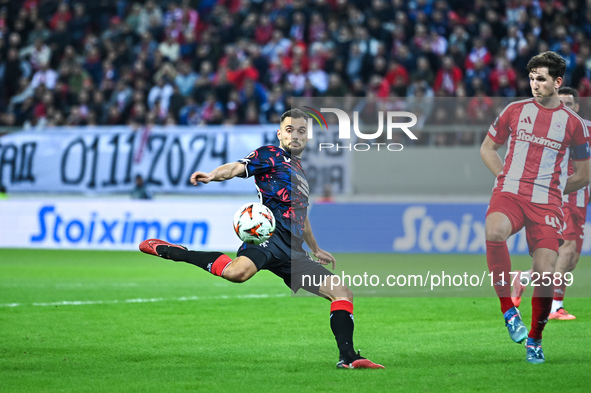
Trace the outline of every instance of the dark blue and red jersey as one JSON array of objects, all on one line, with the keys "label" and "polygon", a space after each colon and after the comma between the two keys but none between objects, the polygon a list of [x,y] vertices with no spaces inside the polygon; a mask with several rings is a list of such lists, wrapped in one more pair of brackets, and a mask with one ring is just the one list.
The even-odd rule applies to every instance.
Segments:
[{"label": "dark blue and red jersey", "polygon": [[262,203],[272,210],[275,216],[277,224],[290,232],[301,243],[303,236],[303,228],[307,213],[309,190],[308,182],[299,157],[292,157],[287,151],[275,146],[263,146],[237,161],[246,164],[246,177],[254,176],[259,195]]}]

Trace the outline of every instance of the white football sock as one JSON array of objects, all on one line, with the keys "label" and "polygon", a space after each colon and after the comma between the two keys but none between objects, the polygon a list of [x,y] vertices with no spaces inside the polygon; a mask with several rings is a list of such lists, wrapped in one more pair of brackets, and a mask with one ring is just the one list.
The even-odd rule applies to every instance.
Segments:
[{"label": "white football sock", "polygon": [[553,300],[552,305],[551,312],[556,312],[558,309],[563,307],[563,301],[561,300]]}]

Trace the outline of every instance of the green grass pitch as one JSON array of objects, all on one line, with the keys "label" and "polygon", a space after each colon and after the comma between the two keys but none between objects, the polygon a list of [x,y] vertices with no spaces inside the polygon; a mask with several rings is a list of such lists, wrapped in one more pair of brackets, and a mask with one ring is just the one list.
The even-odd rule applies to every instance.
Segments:
[{"label": "green grass pitch", "polygon": [[[587,297],[567,297],[567,309],[578,317],[576,321],[550,321],[545,331],[544,348],[548,362],[539,366],[526,363],[524,347],[511,342],[504,327],[496,297],[357,297],[355,303],[355,345],[369,358],[386,366],[386,370],[336,370],[338,355],[328,322],[329,302],[315,297],[291,297],[283,282],[265,271],[243,284],[231,284],[187,264],[169,262],[135,252],[112,252],[17,250],[0,251],[0,392],[163,392],[192,391],[215,392],[404,392],[521,391],[589,391],[591,331],[591,300]],[[354,265],[362,260],[384,265],[394,257],[409,267],[430,259],[449,266],[477,266],[481,271],[486,267],[483,255],[337,255],[338,263]],[[590,277],[590,257],[583,257],[574,277]],[[531,313],[527,297],[521,310],[528,325]],[[522,257],[513,259],[517,267],[526,268],[529,259]]]}]

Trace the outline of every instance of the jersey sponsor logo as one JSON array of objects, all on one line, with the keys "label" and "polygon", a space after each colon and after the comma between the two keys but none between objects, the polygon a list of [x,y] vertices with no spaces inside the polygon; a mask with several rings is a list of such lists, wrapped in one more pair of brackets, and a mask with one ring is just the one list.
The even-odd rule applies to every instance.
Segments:
[{"label": "jersey sponsor logo", "polygon": [[556,150],[560,150],[562,146],[561,143],[539,136],[539,137],[528,133],[523,129],[519,129],[517,133],[517,137],[516,139],[521,141],[538,144]]}]

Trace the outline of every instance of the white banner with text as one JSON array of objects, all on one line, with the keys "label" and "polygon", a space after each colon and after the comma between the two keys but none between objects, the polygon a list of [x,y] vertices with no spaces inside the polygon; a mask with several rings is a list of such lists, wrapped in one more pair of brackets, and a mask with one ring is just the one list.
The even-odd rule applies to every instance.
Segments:
[{"label": "white banner with text", "polygon": [[[136,175],[141,175],[151,192],[184,193],[197,191],[189,182],[190,175],[197,170],[207,172],[227,162],[234,162],[260,146],[277,144],[276,125],[251,126],[167,127],[142,128],[135,131],[125,126],[109,127],[89,127],[59,128],[37,132],[19,132],[0,137],[0,184],[6,187],[9,192],[45,192],[99,194],[131,192]],[[347,193],[351,191],[349,155],[345,152],[338,154],[318,152],[312,145],[304,154],[302,159],[312,193],[320,193],[328,183],[335,194]],[[199,193],[210,194],[233,193],[251,193],[255,190],[253,182],[238,179],[226,182],[212,183],[198,188]]]}]

